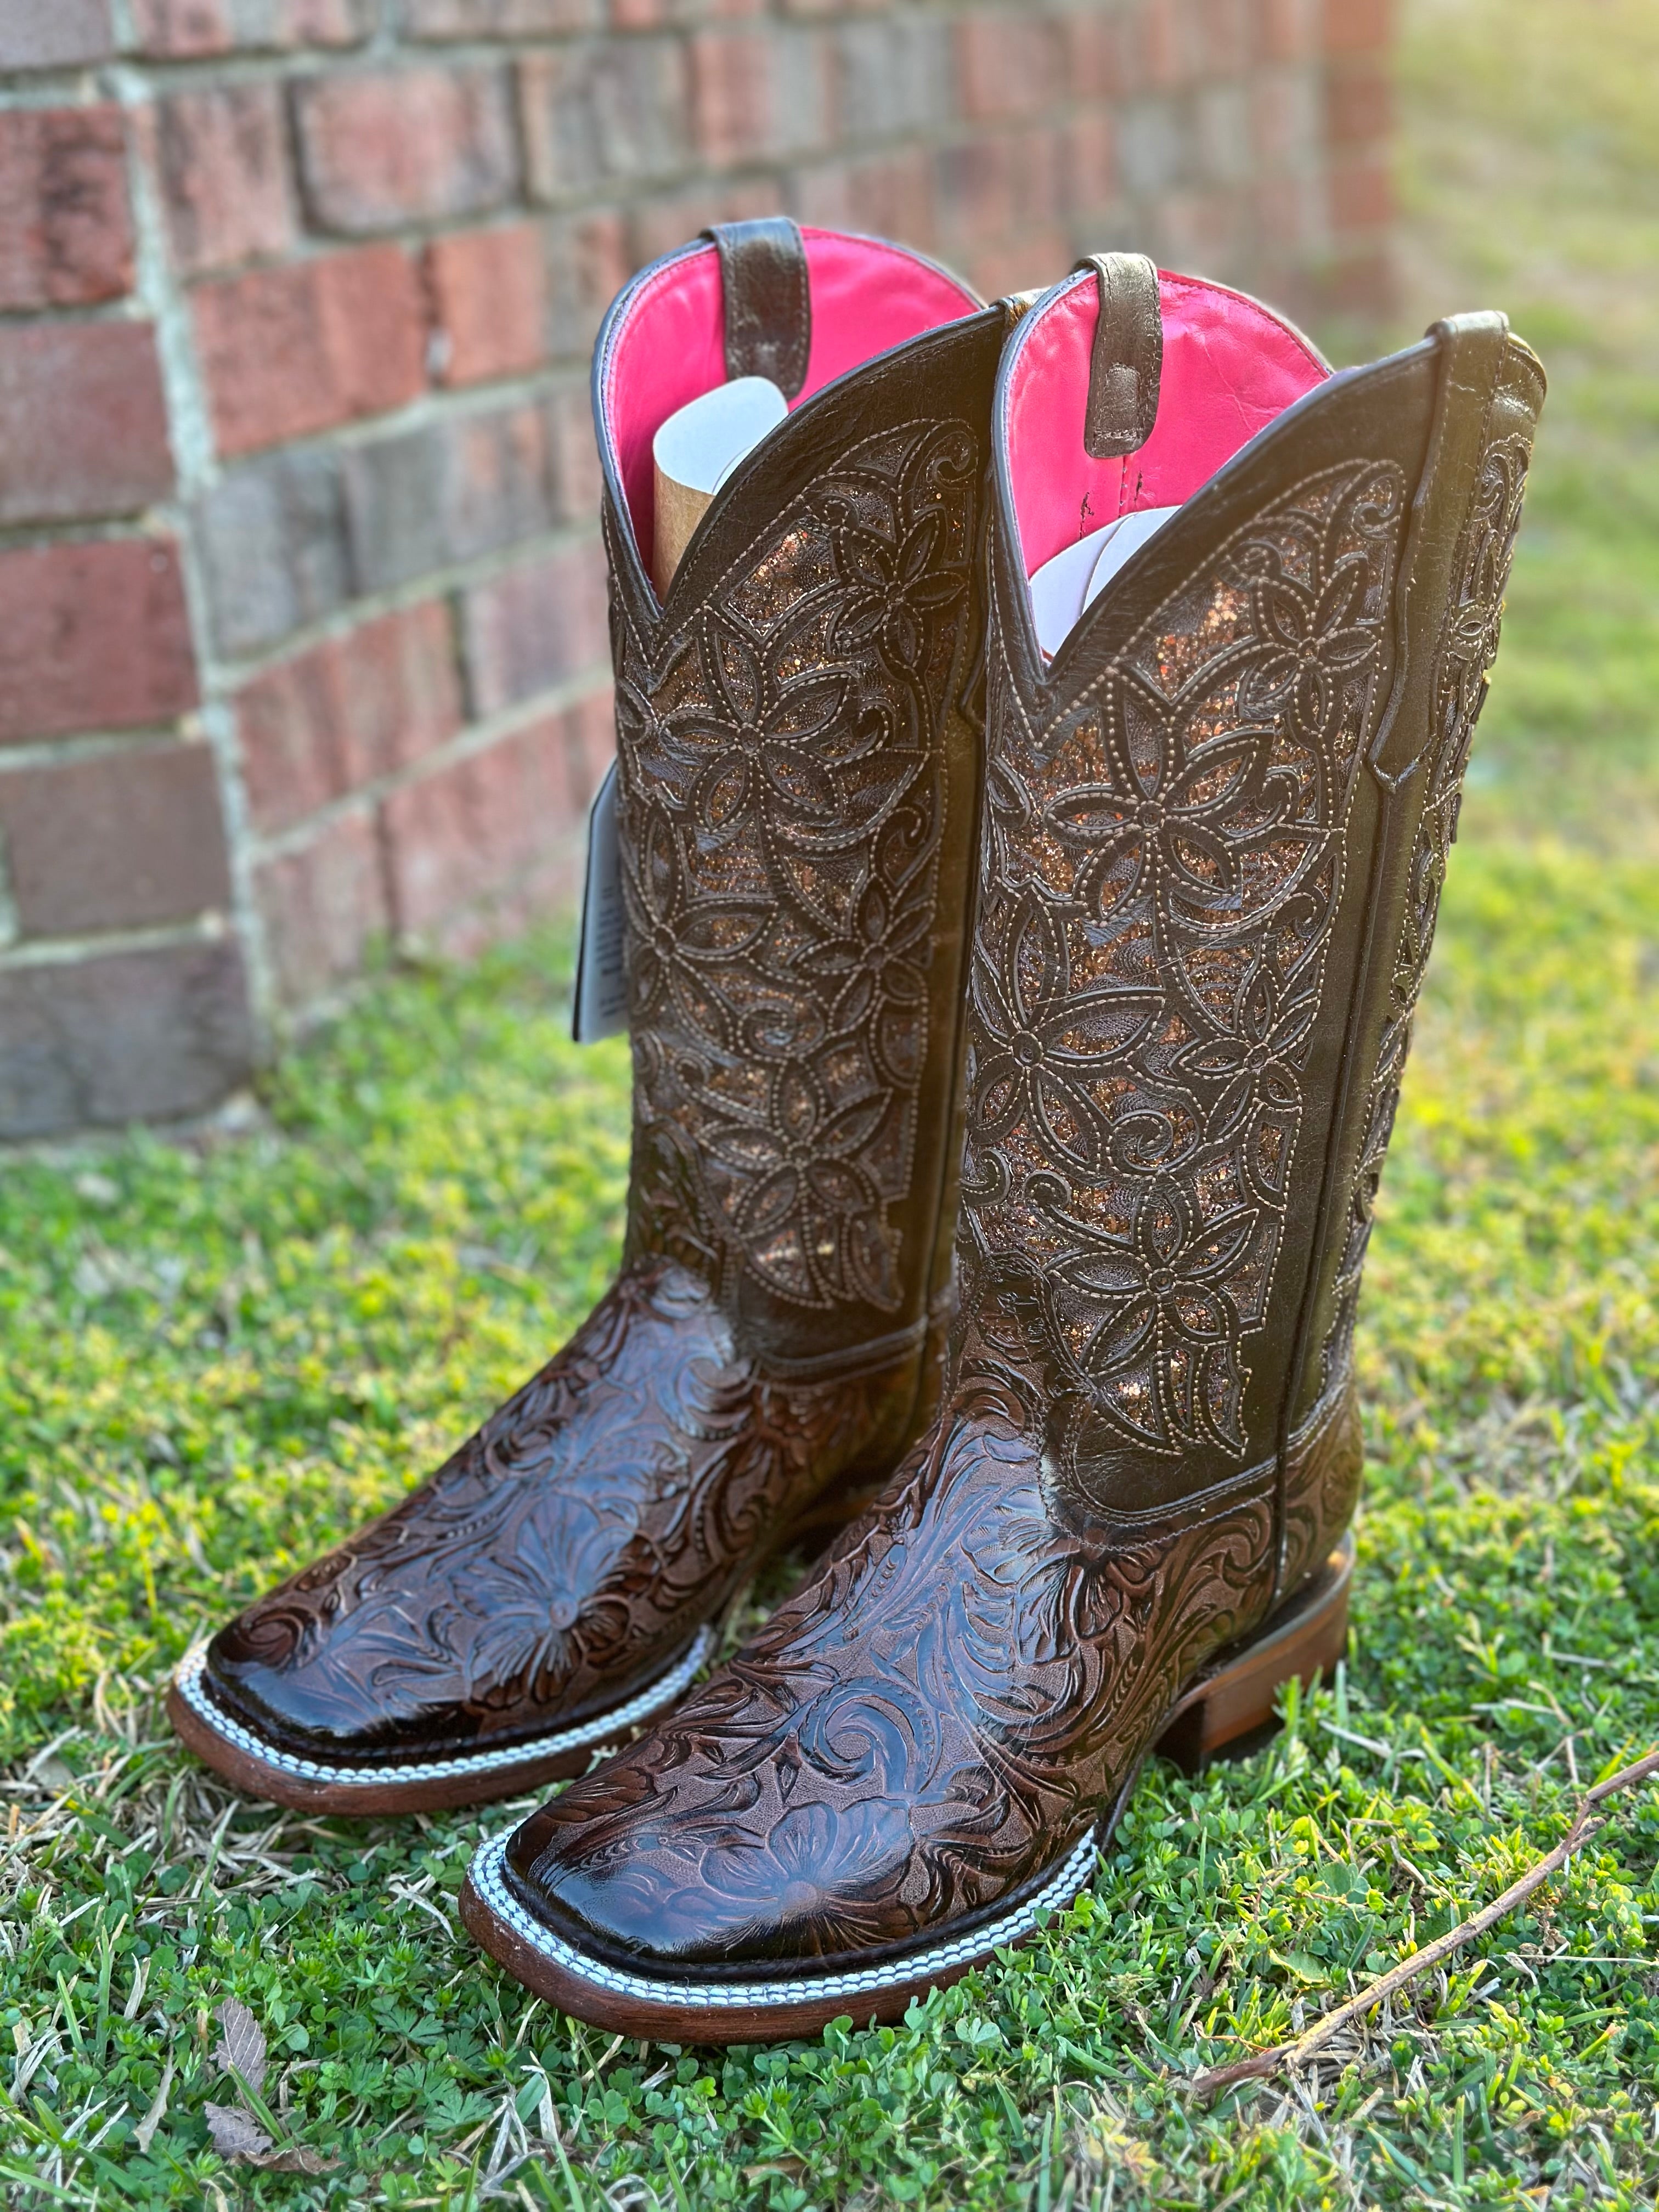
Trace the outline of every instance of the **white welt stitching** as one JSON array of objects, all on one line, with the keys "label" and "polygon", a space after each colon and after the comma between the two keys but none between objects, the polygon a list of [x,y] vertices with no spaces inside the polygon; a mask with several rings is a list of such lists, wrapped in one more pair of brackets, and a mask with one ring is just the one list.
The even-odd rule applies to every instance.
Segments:
[{"label": "white welt stitching", "polygon": [[819,1997],[854,1999],[896,1987],[925,1988],[932,1977],[955,1966],[978,1960],[1031,1932],[1040,1912],[1061,1909],[1072,1902],[1091,1875],[1097,1850],[1092,1830],[1078,1843],[1041,1889],[1020,1906],[957,1939],[863,1970],[834,1973],[805,1972],[789,1978],[738,1983],[660,1978],[623,1972],[588,1957],[559,1937],[525,1910],[507,1887],[501,1869],[509,1838],[504,1834],[482,1844],[469,1870],[474,1889],[493,1914],[534,1950],[580,1978],[617,1995],[689,2008],[727,2006],[760,2010]]},{"label": "white welt stitching", "polygon": [[605,1741],[672,1702],[686,1689],[714,1648],[714,1631],[705,1626],[679,1662],[625,1704],[582,1724],[489,1750],[406,1764],[351,1766],[300,1758],[275,1747],[222,1711],[201,1686],[207,1656],[205,1645],[188,1656],[177,1670],[175,1684],[183,1698],[215,1734],[268,1765],[298,1778],[350,1785],[384,1785],[496,1771]]}]

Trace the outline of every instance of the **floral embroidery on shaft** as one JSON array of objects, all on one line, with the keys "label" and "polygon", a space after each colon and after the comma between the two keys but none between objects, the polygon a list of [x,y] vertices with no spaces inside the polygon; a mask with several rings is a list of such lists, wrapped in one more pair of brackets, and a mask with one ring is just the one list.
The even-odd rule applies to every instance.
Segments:
[{"label": "floral embroidery on shaft", "polygon": [[1036,724],[1024,712],[994,628],[991,680],[1003,742],[993,770],[970,1005],[968,1132],[961,1240],[965,1337],[993,1366],[1040,1358],[1048,1395],[1081,1396],[1110,1437],[1158,1455],[1205,1444],[1241,1458],[1249,1339],[1264,1325],[1303,1115],[1304,1068],[1321,1004],[1327,945],[1342,890],[1343,834],[1360,746],[1376,713],[1404,512],[1404,476],[1392,463],[1332,468],[1298,484],[1251,521],[1129,637],[1101,676]]},{"label": "floral embroidery on shaft", "polygon": [[979,454],[965,424],[909,425],[857,445],[804,491],[665,640],[641,635],[617,601],[618,732],[639,1127],[637,1213],[653,1224],[647,1242],[705,1271],[718,1287],[740,1273],[785,1302],[811,1310],[859,1304],[894,1314],[904,1301],[906,1266],[892,1211],[909,1193],[931,1018],[929,966],[945,794],[943,737],[975,645],[971,567],[978,540]]}]

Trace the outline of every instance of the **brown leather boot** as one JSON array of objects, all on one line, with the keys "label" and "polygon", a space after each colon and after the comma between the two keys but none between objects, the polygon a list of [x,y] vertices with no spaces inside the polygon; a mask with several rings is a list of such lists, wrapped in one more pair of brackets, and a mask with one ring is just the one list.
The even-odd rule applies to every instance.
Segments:
[{"label": "brown leather boot", "polygon": [[[775,221],[732,226],[645,269],[613,305],[596,348],[593,398],[604,470],[617,695],[620,848],[629,922],[635,1138],[625,1254],[618,1280],[563,1351],[397,1510],[239,1616],[179,1672],[168,1709],[185,1741],[241,1787],[288,1805],[371,1814],[485,1800],[568,1773],[684,1691],[712,1649],[714,1620],[769,1551],[841,1525],[887,1478],[935,1409],[950,1298],[968,899],[983,720],[983,536],[990,398],[1006,319],[933,264],[901,247]],[[730,375],[761,372],[798,404],[716,495],[659,604],[641,551],[653,544],[652,437],[666,416]]]},{"label": "brown leather boot", "polygon": [[[666,1722],[477,1858],[462,1904],[469,1927],[521,1981],[579,2017],[620,2032],[704,2043],[811,2033],[840,2014],[890,2020],[1072,1900],[1153,1747],[1198,1755],[1271,1719],[1276,1685],[1331,1662],[1342,1648],[1360,1445],[1349,1351],[1361,1262],[1474,726],[1492,659],[1543,376],[1498,315],[1460,319],[1392,360],[1333,378],[1295,333],[1249,301],[1115,256],[1045,295],[1010,337],[997,387],[988,787],[973,963],[957,1321],[940,1416],[887,1492],[758,1637]],[[1157,508],[1176,508],[1044,659],[1027,578],[1096,532]]]}]

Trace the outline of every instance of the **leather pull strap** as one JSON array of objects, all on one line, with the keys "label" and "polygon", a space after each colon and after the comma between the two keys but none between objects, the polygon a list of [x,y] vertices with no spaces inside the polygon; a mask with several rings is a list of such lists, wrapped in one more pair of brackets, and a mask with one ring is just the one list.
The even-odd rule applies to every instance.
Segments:
[{"label": "leather pull strap", "polygon": [[1163,331],[1158,270],[1146,256],[1115,252],[1086,257],[1074,266],[1095,270],[1100,293],[1085,428],[1085,449],[1092,459],[1121,457],[1136,451],[1150,438],[1158,412],[1163,354]]},{"label": "leather pull strap", "polygon": [[719,252],[723,287],[725,362],[728,379],[756,375],[769,378],[791,399],[805,382],[811,335],[810,281],[800,228],[788,217],[775,216],[712,226],[707,233]]}]

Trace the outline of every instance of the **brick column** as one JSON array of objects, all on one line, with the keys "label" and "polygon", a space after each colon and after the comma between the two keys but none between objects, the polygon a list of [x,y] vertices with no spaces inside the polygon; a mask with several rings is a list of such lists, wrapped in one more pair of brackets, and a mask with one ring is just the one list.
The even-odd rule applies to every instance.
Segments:
[{"label": "brick column", "polygon": [[[82,79],[0,112],[0,411],[5,459],[0,475],[0,1133],[27,1136],[86,1122],[198,1112],[246,1074],[253,1040],[242,953],[232,917],[229,867],[216,764],[204,736],[182,568],[175,477],[154,320],[134,295],[137,260],[125,115],[95,82]],[[0,64],[56,72],[107,58],[109,25],[92,0],[61,0],[52,7],[0,10]]]},{"label": "brick column", "polygon": [[896,234],[955,263],[988,294],[1054,280],[1079,251],[1127,244],[1298,304],[1374,291],[1385,269],[1388,11],[1380,0],[0,0],[0,1139],[210,1109],[301,1022],[337,1004],[375,944],[460,953],[569,899],[586,805],[612,742],[586,357],[602,308],[633,267],[714,221],[784,209],[803,220]]},{"label": "brick column", "polygon": [[1371,312],[1393,303],[1397,282],[1392,253],[1395,212],[1393,166],[1394,103],[1391,57],[1395,41],[1395,0],[1324,0],[1326,144],[1328,151],[1332,253],[1326,289],[1334,305]]}]

